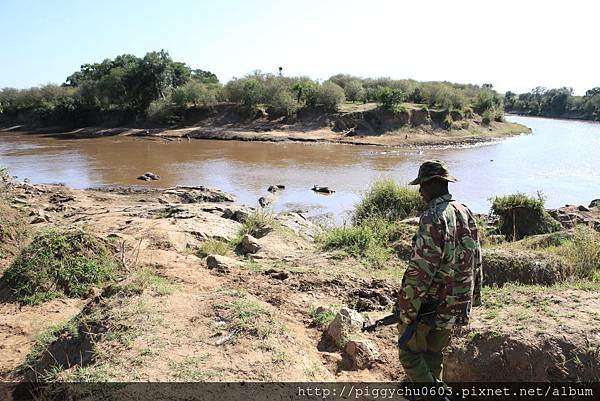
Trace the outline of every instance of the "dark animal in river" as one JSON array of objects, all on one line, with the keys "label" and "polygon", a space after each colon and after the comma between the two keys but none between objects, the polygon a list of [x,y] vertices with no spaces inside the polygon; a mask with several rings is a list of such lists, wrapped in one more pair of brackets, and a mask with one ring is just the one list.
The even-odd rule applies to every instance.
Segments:
[{"label": "dark animal in river", "polygon": [[328,187],[324,186],[320,186],[314,185],[312,189],[314,191],[318,193],[329,194],[331,194],[335,192],[335,190],[331,189]]}]

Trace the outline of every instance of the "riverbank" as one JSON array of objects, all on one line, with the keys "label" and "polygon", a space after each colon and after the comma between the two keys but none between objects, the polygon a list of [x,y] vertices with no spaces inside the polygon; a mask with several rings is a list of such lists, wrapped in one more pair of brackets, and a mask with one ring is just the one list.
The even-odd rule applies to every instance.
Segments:
[{"label": "riverbank", "polygon": [[13,132],[24,132],[66,139],[81,139],[114,136],[130,136],[169,141],[177,140],[208,139],[247,141],[331,143],[400,147],[433,146],[459,146],[491,141],[531,132],[530,128],[520,124],[503,121],[484,122],[480,115],[465,117],[461,113],[444,110],[429,110],[411,106],[401,113],[395,113],[379,109],[375,104],[359,105],[352,104],[343,112],[330,114],[319,110],[307,110],[293,118],[282,117],[271,120],[264,110],[251,117],[245,116],[236,105],[224,104],[209,110],[203,109],[188,113],[182,124],[168,127],[146,123],[111,127],[90,127],[71,129],[56,127],[31,127],[20,125],[5,125],[0,131]]},{"label": "riverbank", "polygon": [[[2,273],[35,234],[49,227],[75,227],[112,246],[121,267],[116,279],[80,297],[61,296],[32,306],[21,303],[3,283],[0,311],[2,342],[0,377],[4,380],[89,381],[401,381],[405,378],[397,358],[395,326],[387,326],[373,333],[350,332],[354,348],[336,345],[333,319],[343,305],[361,312],[361,319],[375,320],[390,311],[407,261],[396,256],[383,268],[375,268],[339,252],[324,252],[315,237],[322,230],[299,213],[271,214],[234,204],[224,192],[200,187],[149,189],[74,190],[64,186],[12,183],[4,192],[6,206],[19,214],[1,225],[29,232],[24,238],[11,234],[13,248],[2,251]],[[497,273],[488,277],[483,297],[484,306],[474,310],[472,326],[457,332],[447,355],[446,379],[454,381],[597,381],[600,364],[600,285],[596,282],[570,281],[549,262],[556,259],[542,248],[553,242],[542,237],[485,248],[484,262]],[[416,227],[406,221],[406,241]],[[597,218],[600,212],[593,209],[586,218]],[[505,282],[496,288],[491,278]],[[582,213],[576,207],[565,215]]]}]

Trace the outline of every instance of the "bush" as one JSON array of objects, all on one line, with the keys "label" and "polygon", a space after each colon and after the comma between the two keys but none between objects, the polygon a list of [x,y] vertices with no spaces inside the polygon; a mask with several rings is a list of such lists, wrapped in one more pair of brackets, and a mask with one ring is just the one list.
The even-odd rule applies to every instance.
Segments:
[{"label": "bush", "polygon": [[354,224],[360,224],[363,220],[374,217],[380,217],[389,222],[393,222],[410,217],[417,216],[423,208],[423,201],[417,189],[415,189],[397,184],[393,179],[384,179],[375,182],[370,188],[356,207],[353,218]]},{"label": "bush", "polygon": [[494,118],[495,116],[494,112],[491,110],[487,110],[483,113],[482,118],[482,123],[485,125],[489,125]]},{"label": "bush", "polygon": [[332,82],[324,82],[319,89],[318,96],[318,103],[323,105],[326,110],[331,111],[336,111],[339,105],[345,101],[345,97],[344,90],[338,85]]},{"label": "bush", "polygon": [[387,110],[394,111],[396,107],[402,103],[405,99],[405,94],[399,89],[394,89],[389,87],[385,87],[380,90],[378,94],[378,101],[381,105],[381,107]]},{"label": "bush", "polygon": [[60,230],[55,228],[51,228],[40,232],[34,238],[31,244],[21,251],[19,255],[3,275],[2,280],[9,286],[20,301],[31,304],[36,304],[63,295],[70,297],[82,297],[87,295],[92,286],[101,286],[115,278],[117,271],[117,264],[114,259],[113,253],[108,244],[99,238],[93,236],[80,229]]},{"label": "bush", "polygon": [[538,193],[537,197],[530,197],[521,193],[495,197],[492,200],[491,214],[499,218],[500,223],[499,228],[500,232],[509,240],[518,240],[530,235],[547,233],[557,231],[561,228],[560,224],[549,215],[544,208],[544,198]]},{"label": "bush", "polygon": [[270,99],[266,100],[269,107],[269,113],[278,116],[290,116],[294,115],[297,111],[299,107],[297,102],[290,91],[282,88],[282,89],[275,92]]}]

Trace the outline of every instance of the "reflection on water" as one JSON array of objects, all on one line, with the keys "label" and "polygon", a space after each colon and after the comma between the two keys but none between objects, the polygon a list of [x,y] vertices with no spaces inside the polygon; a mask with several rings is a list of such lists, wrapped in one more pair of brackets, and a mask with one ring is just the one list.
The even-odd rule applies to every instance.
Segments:
[{"label": "reflection on water", "polygon": [[[8,167],[12,173],[22,179],[28,177],[34,182],[62,182],[76,188],[106,185],[204,185],[216,187],[235,194],[241,203],[255,205],[270,184],[284,184],[287,188],[279,196],[275,209],[280,210],[293,208],[309,209],[314,213],[334,213],[340,221],[373,180],[385,176],[404,182],[412,179],[422,161],[433,157],[446,160],[453,174],[462,180],[451,187],[455,197],[481,213],[489,210],[489,196],[517,191],[533,193],[540,189],[548,197],[547,206],[554,207],[567,203],[588,203],[591,199],[600,197],[600,164],[594,150],[600,148],[600,124],[593,123],[510,116],[510,120],[522,123],[534,129],[533,135],[521,136],[482,146],[458,149],[440,149],[404,150],[376,147],[296,143],[280,144],[207,140],[174,142],[127,138],[110,138],[63,140],[17,133],[0,133],[0,165]],[[329,186],[337,190],[333,196],[318,195],[309,190],[314,185]],[[157,182],[141,182],[135,178],[146,171],[158,173],[162,179]]]}]

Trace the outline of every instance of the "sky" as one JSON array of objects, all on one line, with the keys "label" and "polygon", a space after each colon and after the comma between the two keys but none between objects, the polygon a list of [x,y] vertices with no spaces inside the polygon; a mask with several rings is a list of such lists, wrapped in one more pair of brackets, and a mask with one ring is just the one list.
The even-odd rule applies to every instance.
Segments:
[{"label": "sky", "polygon": [[0,87],[22,88],[51,83],[61,83],[83,64],[97,62],[126,53],[142,57],[148,51],[166,49],[175,61],[183,61],[192,67],[213,71],[223,83],[256,70],[275,73],[280,65],[285,75],[302,75],[322,80],[339,72],[365,77],[411,78],[422,81],[437,80],[476,84],[491,83],[500,91],[526,92],[537,86],[552,87],[572,87],[576,94],[584,94],[587,89],[600,86],[597,24],[600,13],[600,3],[592,0],[547,1],[529,0],[439,0],[376,0],[364,1],[342,0],[228,0],[214,1],[168,0],[105,0],[101,1],[47,0],[0,0]]}]

